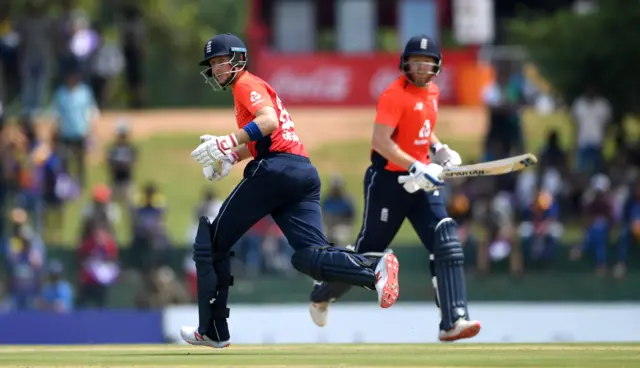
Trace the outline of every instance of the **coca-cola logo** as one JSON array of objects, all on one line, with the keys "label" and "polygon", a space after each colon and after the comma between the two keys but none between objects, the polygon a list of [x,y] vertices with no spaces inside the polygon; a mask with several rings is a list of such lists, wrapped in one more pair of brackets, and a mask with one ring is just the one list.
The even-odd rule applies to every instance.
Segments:
[{"label": "coca-cola logo", "polygon": [[347,100],[350,93],[351,79],[351,71],[347,68],[335,66],[329,67],[321,67],[309,72],[303,72],[294,70],[290,68],[284,68],[276,70],[269,78],[270,85],[277,91],[279,95],[290,101],[333,102],[341,102]]},{"label": "coca-cola logo", "polygon": [[399,76],[399,72],[396,68],[386,67],[382,67],[377,70],[371,78],[369,85],[369,92],[372,99],[376,100],[388,86],[391,83]]}]

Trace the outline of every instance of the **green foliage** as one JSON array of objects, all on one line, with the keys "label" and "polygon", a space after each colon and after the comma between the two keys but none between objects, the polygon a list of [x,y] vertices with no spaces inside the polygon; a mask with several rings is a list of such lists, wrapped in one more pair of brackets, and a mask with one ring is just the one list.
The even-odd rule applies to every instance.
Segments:
[{"label": "green foliage", "polygon": [[599,12],[581,15],[565,10],[559,11],[551,17],[528,20],[521,19],[513,21],[508,25],[513,42],[524,45],[528,50],[532,60],[539,68],[541,73],[568,103],[582,92],[586,84],[593,83],[611,100],[616,118],[620,120],[627,115],[640,115],[640,68],[638,68],[640,58],[637,45],[640,38],[640,3],[626,0],[601,0]]}]

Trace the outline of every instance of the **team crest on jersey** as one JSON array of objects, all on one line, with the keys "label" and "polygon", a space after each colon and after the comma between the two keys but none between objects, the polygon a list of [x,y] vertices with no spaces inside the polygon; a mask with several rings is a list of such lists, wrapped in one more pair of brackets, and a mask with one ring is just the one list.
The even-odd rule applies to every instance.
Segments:
[{"label": "team crest on jersey", "polygon": [[262,102],[263,102],[263,98],[258,92],[254,91],[253,90],[250,94],[250,101],[252,104],[252,106],[254,106]]},{"label": "team crest on jersey", "polygon": [[422,111],[424,107],[424,106],[423,102],[420,101],[419,103],[418,101],[414,108],[414,111]]}]

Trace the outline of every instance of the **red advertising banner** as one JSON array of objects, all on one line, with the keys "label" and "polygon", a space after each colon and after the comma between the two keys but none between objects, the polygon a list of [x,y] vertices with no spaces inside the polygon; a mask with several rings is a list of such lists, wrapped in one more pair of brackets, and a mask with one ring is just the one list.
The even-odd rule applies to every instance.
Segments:
[{"label": "red advertising banner", "polygon": [[[257,74],[271,85],[288,106],[365,106],[374,105],[377,98],[382,92],[399,74],[399,54],[374,53],[370,54],[342,54],[338,53],[298,54],[271,54],[266,52],[261,54],[257,64]],[[459,104],[459,90],[461,84],[456,82],[460,70],[476,64],[476,52],[471,50],[445,52],[443,56],[443,69],[439,76],[434,79],[441,89],[441,104]]]}]

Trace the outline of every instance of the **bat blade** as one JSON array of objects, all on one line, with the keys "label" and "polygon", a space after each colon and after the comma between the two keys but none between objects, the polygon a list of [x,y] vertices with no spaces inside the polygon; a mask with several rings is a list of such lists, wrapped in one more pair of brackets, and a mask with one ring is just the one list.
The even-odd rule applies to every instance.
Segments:
[{"label": "bat blade", "polygon": [[536,156],[531,153],[529,153],[503,159],[485,162],[471,165],[467,165],[444,169],[440,177],[448,179],[453,178],[467,177],[488,176],[501,175],[517,171],[520,171],[536,165],[538,161]]}]

